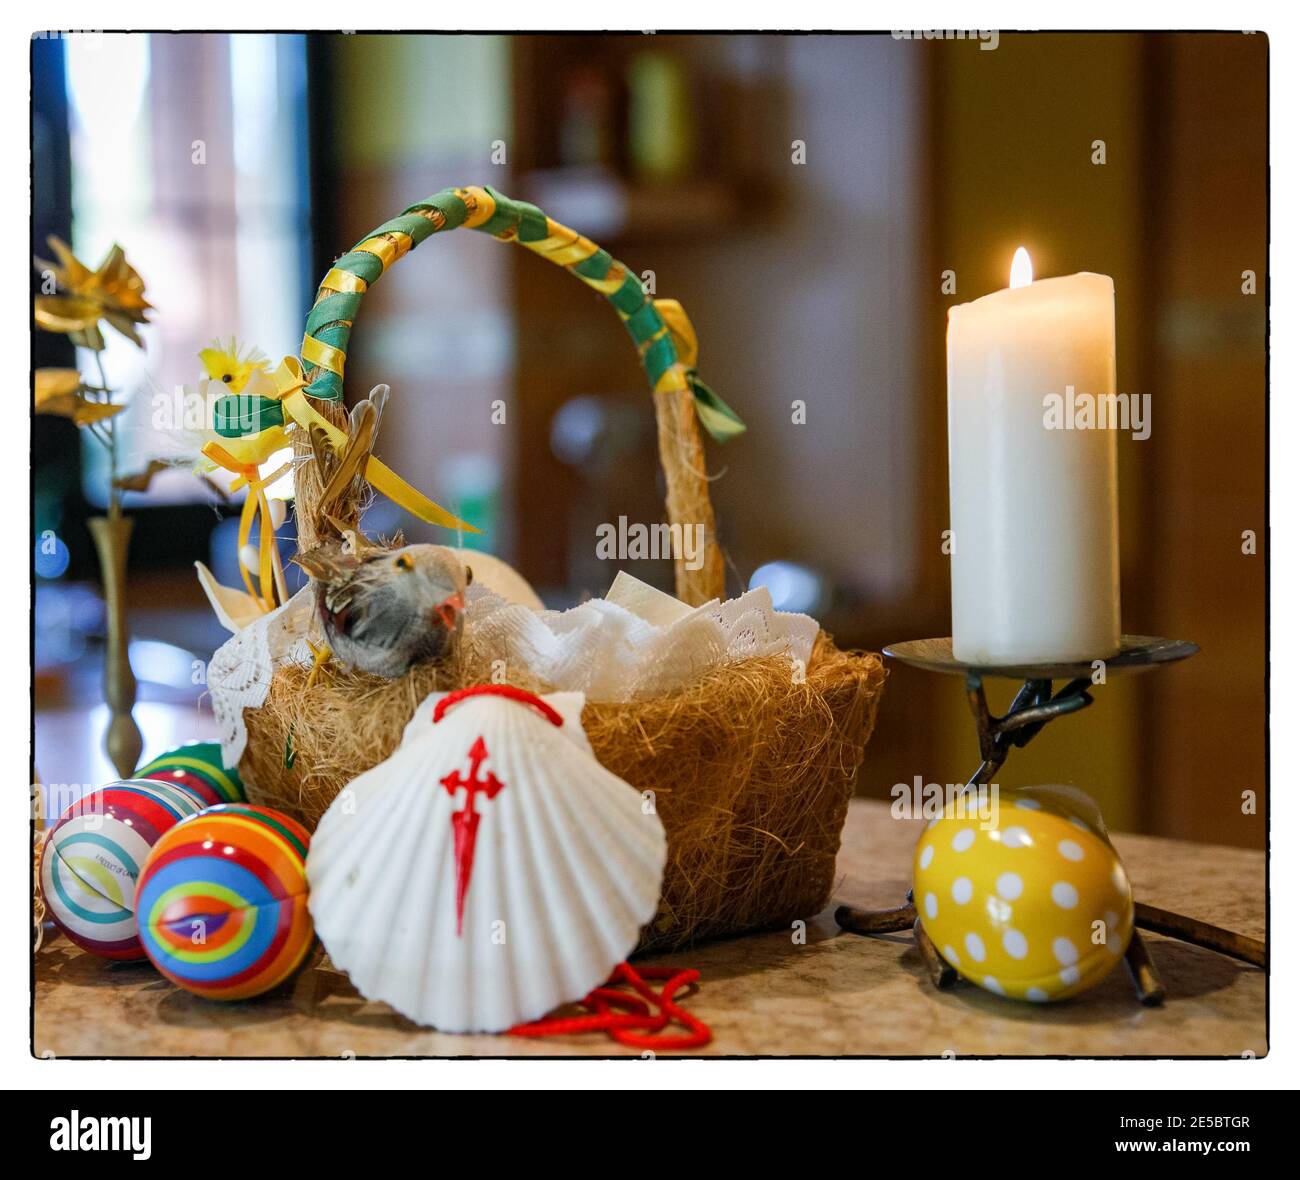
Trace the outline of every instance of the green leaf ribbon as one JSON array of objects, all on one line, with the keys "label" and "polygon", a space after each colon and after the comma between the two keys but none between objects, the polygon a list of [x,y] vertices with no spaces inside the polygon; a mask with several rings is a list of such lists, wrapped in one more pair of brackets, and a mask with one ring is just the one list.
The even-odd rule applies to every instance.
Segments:
[{"label": "green leaf ribbon", "polygon": [[701,424],[715,441],[722,443],[745,432],[748,427],[715,391],[700,379],[696,370],[691,369],[686,374],[694,396],[696,413]]}]

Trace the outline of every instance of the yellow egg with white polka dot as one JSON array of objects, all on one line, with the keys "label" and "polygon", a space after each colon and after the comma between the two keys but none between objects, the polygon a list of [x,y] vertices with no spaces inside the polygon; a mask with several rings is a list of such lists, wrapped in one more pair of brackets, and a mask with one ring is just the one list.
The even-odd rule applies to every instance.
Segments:
[{"label": "yellow egg with white polka dot", "polygon": [[1121,959],[1133,932],[1134,912],[1131,887],[1121,862],[1109,842],[1077,818],[1046,808],[1038,800],[1009,796],[980,814],[952,804],[926,829],[916,848],[912,895],[926,933],[942,957],[966,979],[995,994],[1032,1002],[1054,1001],[1077,995],[1100,982]]}]

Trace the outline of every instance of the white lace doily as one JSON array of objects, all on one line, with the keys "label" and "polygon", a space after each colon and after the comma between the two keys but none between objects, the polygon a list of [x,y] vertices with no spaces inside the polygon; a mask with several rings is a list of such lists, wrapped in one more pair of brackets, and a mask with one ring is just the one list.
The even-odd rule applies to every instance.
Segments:
[{"label": "white lace doily", "polygon": [[244,709],[261,707],[269,693],[275,669],[290,663],[311,664],[312,655],[306,641],[313,605],[312,589],[307,585],[277,610],[260,617],[227,640],[214,654],[208,668],[208,684],[225,766],[236,766],[245,749],[248,737],[244,719]]}]

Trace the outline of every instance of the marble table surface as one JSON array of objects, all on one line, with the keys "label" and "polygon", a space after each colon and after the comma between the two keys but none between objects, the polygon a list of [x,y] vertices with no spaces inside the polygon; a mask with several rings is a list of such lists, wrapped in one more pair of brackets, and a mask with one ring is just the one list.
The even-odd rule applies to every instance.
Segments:
[{"label": "marble table surface", "polygon": [[[920,821],[896,820],[883,803],[855,801],[846,826],[833,902],[801,935],[779,931],[734,938],[647,961],[699,968],[701,981],[682,1003],[711,1027],[715,1038],[703,1055],[1062,1056],[1265,1056],[1265,972],[1193,946],[1148,934],[1151,955],[1164,979],[1169,997],[1162,1008],[1144,1009],[1135,1002],[1122,966],[1089,994],[1059,1005],[1029,1006],[996,997],[964,984],[942,993],[932,988],[909,934],[867,938],[838,931],[832,916],[836,903],[893,906],[905,895]],[[181,992],[145,965],[107,964],[54,935],[36,955],[33,1054],[56,1057],[296,1057],[641,1055],[598,1034],[540,1040],[503,1036],[452,1036],[418,1028],[381,1003],[367,1001],[324,959],[275,995],[234,1004],[214,1004]],[[1265,936],[1265,861],[1258,852],[1121,834],[1114,837],[1140,900],[1258,937]]]}]

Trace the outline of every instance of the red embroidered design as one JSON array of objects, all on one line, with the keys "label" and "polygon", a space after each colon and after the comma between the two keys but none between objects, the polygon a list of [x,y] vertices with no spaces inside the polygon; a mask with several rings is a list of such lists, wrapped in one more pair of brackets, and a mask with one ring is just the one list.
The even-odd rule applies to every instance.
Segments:
[{"label": "red embroidered design", "polygon": [[484,740],[480,735],[469,750],[469,774],[463,778],[459,771],[450,772],[439,781],[453,799],[458,789],[464,788],[466,792],[464,807],[451,815],[456,869],[457,937],[462,933],[464,903],[472,872],[477,829],[481,817],[475,807],[475,795],[481,792],[490,801],[506,786],[489,770],[484,778],[478,775],[483,763],[489,757]]}]

